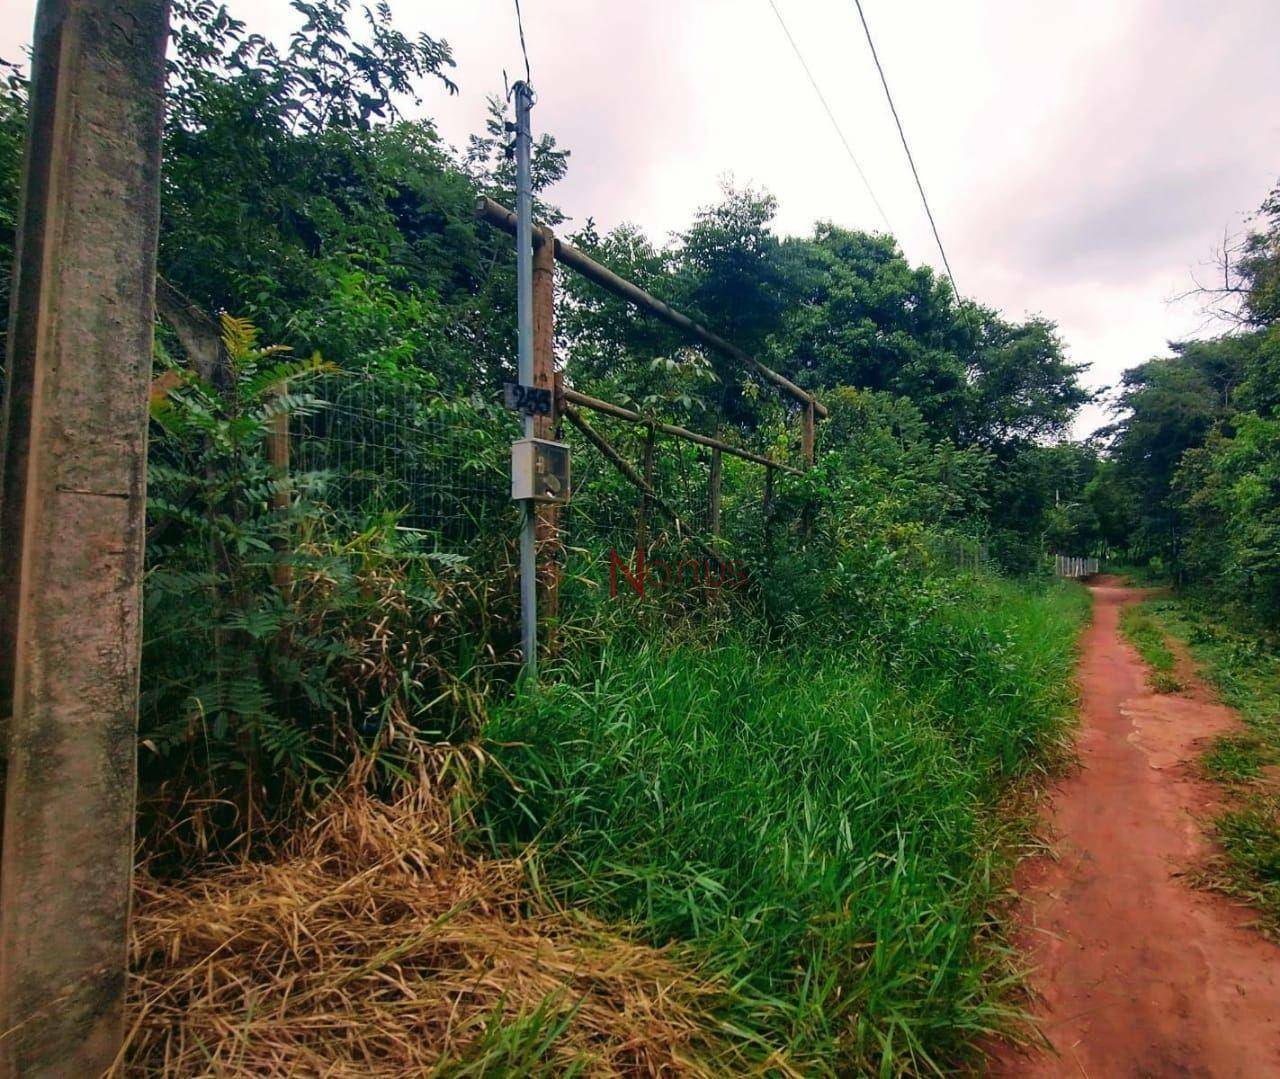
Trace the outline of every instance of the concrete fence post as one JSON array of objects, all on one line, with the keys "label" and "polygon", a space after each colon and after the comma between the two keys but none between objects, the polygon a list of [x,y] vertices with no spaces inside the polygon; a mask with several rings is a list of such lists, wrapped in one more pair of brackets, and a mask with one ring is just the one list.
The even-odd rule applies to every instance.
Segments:
[{"label": "concrete fence post", "polygon": [[167,7],[165,0],[41,0],[36,13],[28,137],[18,224],[3,426],[0,441],[0,719],[7,721],[7,767],[0,891],[0,1076],[96,1076],[112,1064],[122,1039],[134,832],[148,392],[151,372]]}]

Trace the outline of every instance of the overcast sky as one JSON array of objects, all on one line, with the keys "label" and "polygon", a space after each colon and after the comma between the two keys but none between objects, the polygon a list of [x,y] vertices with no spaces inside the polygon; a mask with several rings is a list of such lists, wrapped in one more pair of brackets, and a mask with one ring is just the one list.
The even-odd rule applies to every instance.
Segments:
[{"label": "overcast sky", "polygon": [[[864,0],[864,6],[961,291],[1018,318],[1037,312],[1058,322],[1074,360],[1091,364],[1090,384],[1111,385],[1122,371],[1202,326],[1195,303],[1170,304],[1229,231],[1239,231],[1280,175],[1280,0]],[[568,177],[552,196],[575,221],[636,222],[657,239],[687,224],[694,209],[716,198],[721,177],[764,187],[780,199],[779,230],[806,234],[817,218],[873,230],[884,226],[765,0],[522,0],[535,89],[535,131],[551,131],[572,154]],[[823,90],[910,260],[940,264],[851,0],[775,0]],[[391,0],[403,29],[447,38],[455,51],[459,97],[430,86],[423,107],[455,146],[483,124],[486,96],[522,71],[512,0]],[[281,38],[297,23],[285,0],[229,0],[232,12],[266,36]],[[0,16],[0,57],[18,58],[28,43],[35,0],[6,0]],[[1103,414],[1093,409],[1077,425],[1080,434],[1096,426]]]}]

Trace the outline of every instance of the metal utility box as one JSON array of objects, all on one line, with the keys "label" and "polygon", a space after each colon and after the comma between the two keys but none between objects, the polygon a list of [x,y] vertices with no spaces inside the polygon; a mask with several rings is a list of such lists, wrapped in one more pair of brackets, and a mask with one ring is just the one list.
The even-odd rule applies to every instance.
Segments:
[{"label": "metal utility box", "polygon": [[529,438],[512,443],[512,499],[517,500],[529,500],[554,503],[568,503],[570,494],[570,471],[569,448],[566,444],[545,439]]}]

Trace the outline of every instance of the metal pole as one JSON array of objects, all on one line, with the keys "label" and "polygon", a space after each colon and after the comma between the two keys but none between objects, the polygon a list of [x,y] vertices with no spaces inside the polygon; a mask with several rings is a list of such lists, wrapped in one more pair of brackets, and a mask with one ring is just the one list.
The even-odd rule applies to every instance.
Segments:
[{"label": "metal pole", "polygon": [[[530,111],[533,105],[533,93],[527,82],[519,81],[513,87],[516,110],[516,133],[515,150],[517,174],[516,199],[517,226],[516,237],[518,341],[518,382],[527,386],[534,384],[534,349],[532,199]],[[520,546],[520,580],[523,660],[527,677],[537,679],[536,515],[534,502],[528,499],[525,503]],[[524,438],[532,438],[535,432],[535,422],[532,414],[525,414],[523,421]]]}]

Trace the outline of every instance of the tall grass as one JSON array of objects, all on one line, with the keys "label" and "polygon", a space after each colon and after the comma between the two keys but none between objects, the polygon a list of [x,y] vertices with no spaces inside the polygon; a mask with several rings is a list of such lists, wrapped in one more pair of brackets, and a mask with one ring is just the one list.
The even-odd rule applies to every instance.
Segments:
[{"label": "tall grass", "polygon": [[1165,630],[1187,643],[1200,668],[1225,703],[1241,712],[1245,729],[1219,737],[1203,759],[1207,774],[1225,785],[1227,809],[1216,817],[1215,828],[1225,856],[1205,878],[1208,884],[1253,903],[1262,914],[1262,925],[1280,939],[1280,654],[1254,633],[1244,632],[1227,624],[1218,611],[1177,598],[1145,605],[1149,613]]},{"label": "tall grass", "polygon": [[1137,650],[1150,669],[1148,673],[1148,684],[1157,693],[1179,693],[1184,687],[1176,675],[1176,656],[1169,648],[1162,628],[1150,613],[1150,604],[1125,606],[1120,615],[1119,627],[1123,635]]},{"label": "tall grass", "polygon": [[989,916],[1009,869],[1008,821],[992,812],[1013,778],[1039,766],[1061,738],[1070,708],[1074,641],[1087,599],[1074,585],[1032,590],[994,582],[967,588],[967,596],[910,611],[878,645],[854,645],[836,632],[779,650],[767,649],[753,626],[740,627],[712,646],[647,644],[598,652],[590,667],[498,708],[484,733],[507,776],[493,784],[481,809],[492,839],[502,849],[530,844],[532,870],[543,886],[608,918],[637,922],[652,941],[693,941],[737,989],[740,1008],[730,1021],[821,1071],[942,1069],[983,1033],[1008,1027],[1007,962]]}]

